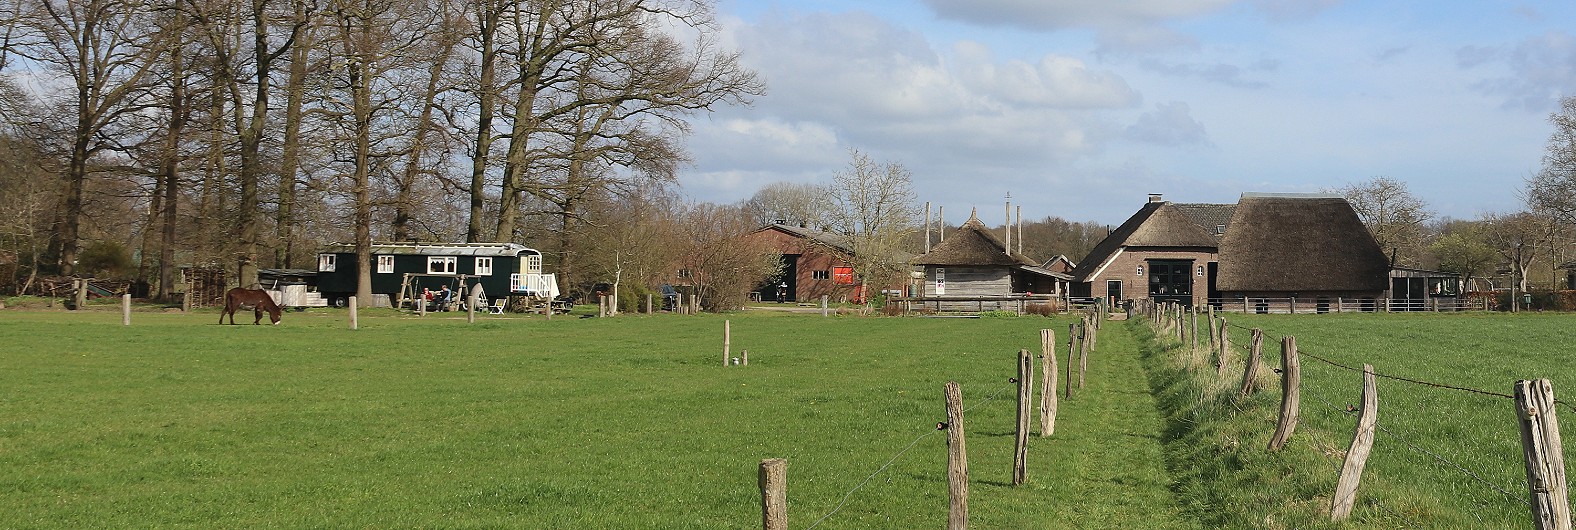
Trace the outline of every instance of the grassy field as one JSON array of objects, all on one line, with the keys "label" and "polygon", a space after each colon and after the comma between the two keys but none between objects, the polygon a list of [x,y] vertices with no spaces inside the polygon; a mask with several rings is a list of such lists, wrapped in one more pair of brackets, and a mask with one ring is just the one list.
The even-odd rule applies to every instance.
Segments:
[{"label": "grassy field", "polygon": [[[946,514],[945,439],[934,427],[943,418],[942,384],[957,379],[964,389],[971,475],[971,519],[976,528],[1194,528],[1173,493],[1161,437],[1163,422],[1146,385],[1137,342],[1121,326],[1110,326],[1092,363],[1089,386],[1064,405],[1055,437],[1031,439],[1028,484],[1014,489],[1009,484],[1015,409],[1011,384],[1017,348],[1038,347],[1038,329],[1053,328],[1065,340],[1067,320],[1035,317],[976,319],[862,318],[777,314],[627,316],[611,319],[492,317],[472,325],[444,314],[419,319],[383,310],[363,311],[360,331],[348,331],[343,310],[286,313],[282,326],[216,326],[217,312],[138,312],[130,328],[108,307],[89,312],[0,310],[0,526],[32,528],[129,527],[342,527],[751,528],[760,525],[756,469],[761,458],[786,457],[791,527],[806,528],[837,508],[848,493],[891,460],[819,528],[919,528],[943,526]],[[723,318],[732,319],[733,351],[750,350],[750,367],[720,367]]]},{"label": "grassy field", "polygon": [[[1146,361],[1168,424],[1168,458],[1181,484],[1177,492],[1189,509],[1209,526],[1255,528],[1525,528],[1530,524],[1526,485],[1515,413],[1510,399],[1379,378],[1379,427],[1372,456],[1365,471],[1352,522],[1338,525],[1327,522],[1329,500],[1356,421],[1345,409],[1360,402],[1361,374],[1303,356],[1302,423],[1285,452],[1271,455],[1264,449],[1272,432],[1280,400],[1279,375],[1261,374],[1264,391],[1249,400],[1232,397],[1241,378],[1240,364],[1222,380],[1216,379],[1210,357],[1169,346],[1150,346]],[[1278,367],[1280,336],[1296,335],[1300,351],[1355,368],[1370,362],[1378,373],[1508,395],[1516,379],[1551,378],[1558,396],[1576,397],[1576,319],[1567,314],[1354,314],[1346,315],[1227,315],[1238,360],[1245,354],[1249,326],[1266,330],[1266,360]],[[1566,442],[1566,461],[1576,461],[1576,444]],[[1560,410],[1568,429],[1576,416],[1569,408]]]}]

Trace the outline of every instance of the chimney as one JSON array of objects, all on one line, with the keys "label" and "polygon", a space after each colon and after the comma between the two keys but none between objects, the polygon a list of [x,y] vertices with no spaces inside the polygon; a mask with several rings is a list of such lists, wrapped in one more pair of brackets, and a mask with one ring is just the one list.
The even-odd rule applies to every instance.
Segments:
[{"label": "chimney", "polygon": [[1154,203],[1163,202],[1162,194],[1158,193],[1149,193],[1148,196],[1148,203]]}]

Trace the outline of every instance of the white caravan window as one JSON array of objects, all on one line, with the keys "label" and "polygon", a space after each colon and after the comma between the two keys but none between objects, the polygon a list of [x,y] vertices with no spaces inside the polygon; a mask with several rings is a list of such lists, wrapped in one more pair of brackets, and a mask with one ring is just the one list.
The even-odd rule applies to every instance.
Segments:
[{"label": "white caravan window", "polygon": [[335,272],[336,268],[336,255],[332,254],[320,254],[319,268],[319,272]]},{"label": "white caravan window", "polygon": [[488,276],[492,275],[493,260],[492,257],[476,257],[474,266],[476,275],[483,276]]},{"label": "white caravan window", "polygon": [[377,255],[377,272],[386,274],[394,272],[394,256],[390,255]]},{"label": "white caravan window", "polygon": [[455,274],[456,270],[456,258],[452,256],[428,256],[428,274]]}]

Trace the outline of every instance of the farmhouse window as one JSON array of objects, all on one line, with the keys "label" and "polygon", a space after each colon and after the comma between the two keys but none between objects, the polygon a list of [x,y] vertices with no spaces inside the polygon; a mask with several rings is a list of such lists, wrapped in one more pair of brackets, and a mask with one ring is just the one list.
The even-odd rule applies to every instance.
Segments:
[{"label": "farmhouse window", "polygon": [[1192,281],[1190,274],[1193,268],[1191,261],[1169,261],[1156,260],[1148,262],[1151,270],[1149,277],[1149,295],[1183,295],[1190,294]]},{"label": "farmhouse window", "polygon": [[493,268],[492,257],[476,257],[474,266],[476,275],[481,276],[489,276],[493,274],[492,269]]},{"label": "farmhouse window", "polygon": [[336,268],[336,260],[337,256],[333,254],[320,254],[319,267],[319,272],[335,272]]},{"label": "farmhouse window", "polygon": [[428,256],[428,274],[456,274],[456,258],[452,256]]},{"label": "farmhouse window", "polygon": [[377,272],[386,274],[394,272],[394,256],[390,255],[377,255]]},{"label": "farmhouse window", "polygon": [[816,270],[812,272],[812,280],[825,280],[830,279],[830,271],[822,270]]},{"label": "farmhouse window", "polygon": [[834,284],[841,285],[853,285],[854,283],[853,267],[834,267],[833,274]]},{"label": "farmhouse window", "polygon": [[1205,276],[1205,268],[1202,266],[1197,266],[1196,269],[1196,276],[1201,277]]}]

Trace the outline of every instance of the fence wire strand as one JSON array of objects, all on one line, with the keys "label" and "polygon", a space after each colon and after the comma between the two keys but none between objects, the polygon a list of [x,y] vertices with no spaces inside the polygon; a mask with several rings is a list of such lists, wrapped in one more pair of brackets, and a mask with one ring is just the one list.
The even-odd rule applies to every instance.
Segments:
[{"label": "fence wire strand", "polygon": [[[1374,426],[1388,437],[1400,442],[1405,447],[1433,458],[1440,467],[1454,470],[1498,492],[1514,504],[1530,506],[1530,501],[1523,499],[1496,483],[1446,457],[1422,447],[1401,435],[1376,422]],[[1375,377],[1404,382],[1420,386],[1450,390],[1499,398],[1514,399],[1512,395],[1503,393],[1427,381],[1375,372]],[[1345,364],[1308,352],[1299,346],[1298,354],[1337,368],[1364,374],[1363,369]],[[1353,417],[1357,413],[1335,405],[1316,392],[1312,391],[1305,386],[1304,391],[1324,405],[1329,411]],[[1372,504],[1392,516],[1415,527],[1418,523],[1391,510],[1375,498],[1369,497]],[[1227,321],[1227,326],[1250,332],[1257,328],[1267,339],[1281,338],[1261,327],[1255,328]],[[1315,429],[1309,429],[1310,440],[1317,446],[1322,444]],[[1564,401],[1555,401],[1576,413],[1576,406]],[[1480,507],[1488,507],[1481,498],[1474,495],[1473,500]],[[1473,511],[1473,515],[1481,524],[1483,520],[1480,513]],[[1336,473],[1340,472],[1342,465],[1336,465]]]},{"label": "fence wire strand", "polygon": [[[923,440],[938,433],[942,432],[942,429],[934,429],[916,438],[893,456],[877,470],[866,477],[857,485],[845,494],[833,509],[809,526],[806,530],[812,530],[843,508],[854,494],[887,469],[907,452]],[[1017,385],[1005,385],[988,397],[962,410],[965,413],[997,399],[1008,390],[1013,388]]]},{"label": "fence wire strand", "polygon": [[[1460,386],[1424,381],[1411,378],[1381,373],[1375,371],[1375,376],[1380,378],[1394,380],[1429,387],[1460,391],[1507,399],[1514,399],[1514,396],[1508,394]],[[1363,374],[1363,369],[1331,360],[1307,351],[1299,344],[1298,354],[1339,368]],[[1228,326],[1249,331],[1255,329],[1236,323],[1228,322]],[[1272,333],[1259,328],[1267,339],[1272,338],[1281,339],[1285,336],[1275,337]]]},{"label": "fence wire strand", "polygon": [[853,494],[859,490],[876,477],[887,469],[897,460],[910,449],[926,438],[932,436],[942,431],[938,430],[932,430],[916,438],[906,447],[900,451],[873,473],[868,476],[851,490],[844,495],[837,505],[828,513],[820,518],[807,528],[807,530],[816,528],[824,521],[842,509],[846,504]]}]

